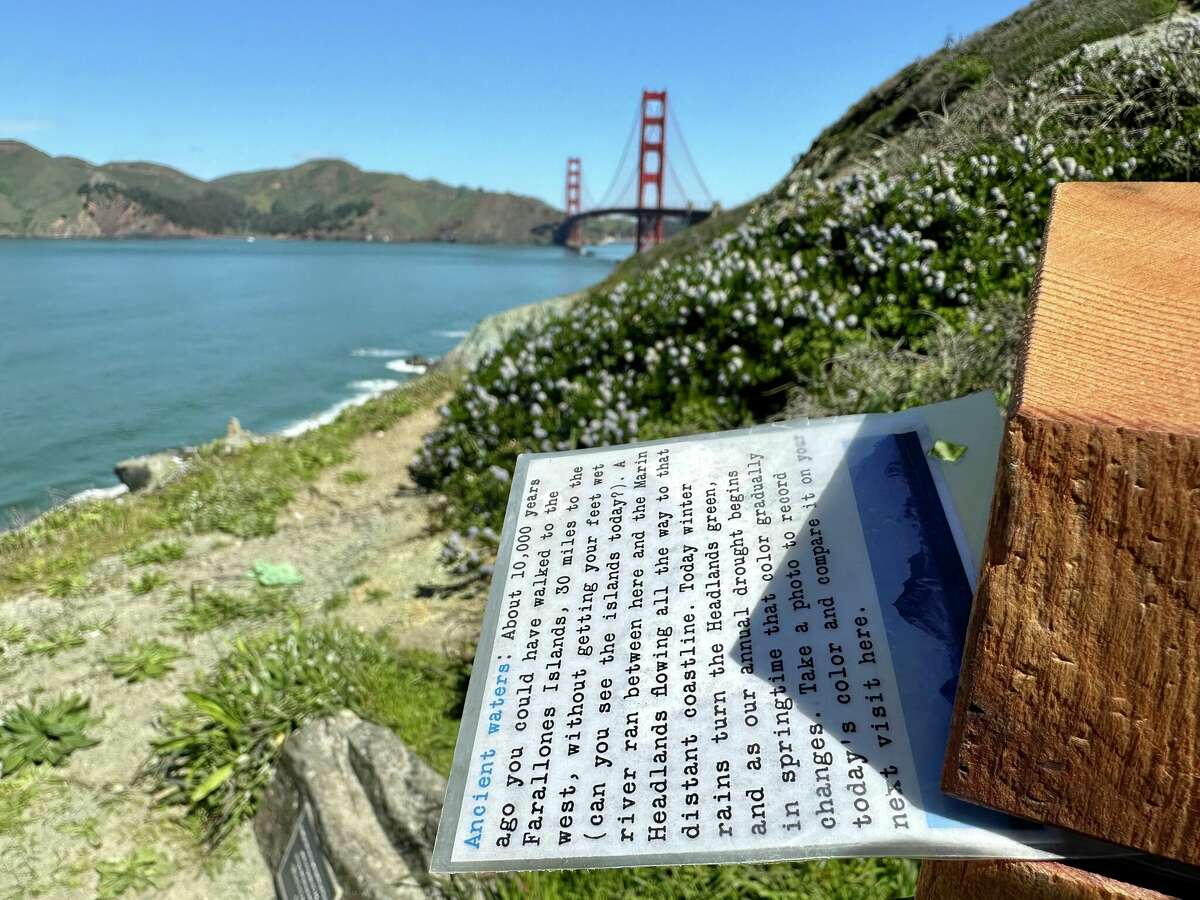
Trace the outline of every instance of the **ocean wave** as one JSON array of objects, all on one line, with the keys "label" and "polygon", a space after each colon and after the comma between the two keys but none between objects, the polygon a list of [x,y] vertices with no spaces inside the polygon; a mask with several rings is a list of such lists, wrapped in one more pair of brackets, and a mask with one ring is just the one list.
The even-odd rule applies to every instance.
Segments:
[{"label": "ocean wave", "polygon": [[386,368],[399,373],[420,375],[425,373],[428,367],[426,365],[410,363],[405,359],[395,359],[386,363]]},{"label": "ocean wave", "polygon": [[393,379],[368,379],[350,382],[349,387],[361,393],[367,393],[374,396],[400,386],[401,382]]},{"label": "ocean wave", "polygon": [[385,358],[389,359],[408,355],[408,350],[368,347],[355,349],[351,352],[351,356],[365,358]]},{"label": "ocean wave", "polygon": [[400,386],[401,382],[391,379],[369,379],[351,382],[348,386],[357,391],[354,396],[338,402],[315,416],[300,420],[281,430],[280,434],[285,437],[294,437],[334,421],[341,412],[348,408],[361,405],[388,391]]},{"label": "ocean wave", "polygon": [[460,339],[464,338],[469,334],[469,330],[436,330],[432,333],[436,336],[452,339]]}]

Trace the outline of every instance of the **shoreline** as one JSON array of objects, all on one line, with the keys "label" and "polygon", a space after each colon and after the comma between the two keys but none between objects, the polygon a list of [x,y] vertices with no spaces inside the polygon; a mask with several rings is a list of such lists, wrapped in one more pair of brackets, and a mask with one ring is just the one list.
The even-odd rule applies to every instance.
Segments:
[{"label": "shoreline", "polygon": [[[388,378],[367,379],[351,382],[351,386],[361,386],[362,390],[319,411],[298,419],[282,428],[260,435],[267,440],[292,439],[332,423],[346,410],[360,406],[391,392],[408,388],[429,373],[444,369],[469,370],[486,354],[500,345],[512,331],[531,321],[559,315],[587,295],[588,290],[548,297],[485,316],[469,329],[444,331],[444,337],[457,339],[457,343],[444,355],[425,364],[409,362],[413,355],[403,351],[396,353],[385,348],[356,348],[351,355],[386,360],[384,368],[408,377],[403,380]],[[99,501],[114,500],[136,494],[120,481],[109,485],[92,485],[73,492],[42,508],[13,506],[5,510],[10,518],[0,521],[0,534],[24,530],[54,510]],[[194,448],[175,446],[142,453],[130,458],[147,458]],[[83,241],[126,240],[130,238],[15,238],[22,240],[79,240]],[[22,512],[29,513],[29,518],[16,522]],[[188,238],[167,238],[163,240],[183,240]]]}]

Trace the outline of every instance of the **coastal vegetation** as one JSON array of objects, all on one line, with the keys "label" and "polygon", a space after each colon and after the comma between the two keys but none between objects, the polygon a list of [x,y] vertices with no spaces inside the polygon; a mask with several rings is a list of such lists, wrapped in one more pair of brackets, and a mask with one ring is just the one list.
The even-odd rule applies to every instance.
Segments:
[{"label": "coastal vegetation", "polygon": [[826,181],[801,163],[740,222],[702,249],[660,259],[651,270],[608,286],[549,322],[523,329],[482,362],[443,409],[444,424],[430,436],[414,471],[418,481],[448,497],[447,519],[460,533],[447,544],[457,556],[486,561],[502,521],[510,474],[520,452],[570,449],[750,425],[794,412],[863,412],[946,399],[949,393],[988,388],[1006,393],[1014,334],[1036,267],[1053,186],[1067,180],[1189,180],[1200,168],[1200,32],[1191,18],[1155,39],[1075,53],[1016,86],[979,85],[977,101],[883,148],[850,174]]},{"label": "coastal vegetation", "polygon": [[[1111,47],[1095,47],[1042,68],[1061,43],[971,43],[936,64],[963,84],[945,116],[898,117],[888,144],[870,144],[862,116],[821,138],[818,158],[809,153],[772,192],[745,208],[727,211],[618,270],[612,278],[556,315],[535,318],[465,377],[445,369],[355,408],[306,434],[231,449],[218,442],[200,452],[184,475],[155,493],[57,508],[0,541],[0,709],[0,897],[68,893],[114,896],[169,889],[185,865],[209,875],[232,864],[283,740],[304,722],[343,708],[391,728],[439,771],[448,772],[466,685],[470,647],[421,629],[422,617],[454,616],[475,625],[517,454],[531,450],[564,449],[746,425],[782,416],[889,410],[991,387],[1003,397],[1051,192],[1064,179],[1190,179],[1200,165],[1200,28],[1189,18]],[[912,893],[917,866],[909,860],[853,859],[790,864],[521,874],[485,881],[481,890],[493,897],[893,897]],[[387,437],[445,398],[446,404],[412,466],[425,496],[389,477],[371,455],[392,456]],[[111,762],[94,781],[127,779],[114,790],[59,779],[128,733],[137,759]],[[446,580],[434,589],[409,573],[426,538],[432,560],[442,537],[421,516],[448,527]],[[206,189],[149,166],[128,167],[128,183],[178,199]],[[103,700],[41,690],[22,673],[69,669],[75,684],[102,683]],[[271,180],[263,172],[236,185],[252,208],[271,214]],[[1116,33],[1115,4],[1103,3],[1073,40]],[[282,543],[306,578],[271,585]],[[40,842],[49,834],[63,835],[74,857],[56,862]],[[1075,2],[1031,6],[1026,30],[1056,10],[1080,11]],[[1166,7],[1148,0],[1121,7],[1140,23]],[[289,209],[337,208],[314,187]],[[1035,47],[1020,65],[1002,66],[1001,47]],[[419,611],[403,634],[387,616],[403,605]],[[133,821],[118,841],[100,824]],[[406,570],[403,595],[385,561]],[[409,529],[380,525],[380,508]],[[358,552],[369,541],[384,549],[373,558]],[[339,179],[314,167],[304,177]]]},{"label": "coastal vegetation", "polygon": [[186,533],[222,532],[239,537],[266,536],[274,531],[279,510],[322,470],[346,459],[348,446],[360,436],[389,428],[429,399],[443,393],[456,377],[450,373],[436,373],[405,390],[386,394],[343,412],[336,421],[290,440],[259,443],[229,455],[220,442],[201,449],[188,473],[158,492],[129,503],[103,502],[55,508],[23,528],[0,533],[0,599],[35,587],[54,597],[84,596],[89,590],[87,571],[103,557],[125,554],[132,566],[180,559],[184,551],[178,539],[150,540],[167,528]]}]

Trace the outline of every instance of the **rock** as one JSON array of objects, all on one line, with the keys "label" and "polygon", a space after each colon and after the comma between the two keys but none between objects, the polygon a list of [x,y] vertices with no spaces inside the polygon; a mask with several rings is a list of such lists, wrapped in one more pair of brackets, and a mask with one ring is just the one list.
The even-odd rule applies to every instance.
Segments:
[{"label": "rock", "polygon": [[220,440],[227,452],[236,451],[250,445],[263,442],[264,438],[244,429],[236,417],[231,417],[228,422],[225,437]]},{"label": "rock", "polygon": [[274,776],[266,790],[253,825],[261,851],[272,872],[277,871],[305,802],[309,805],[331,879],[340,889],[343,900],[442,897],[428,873],[428,866],[445,790],[445,780],[415,755],[390,731],[344,712],[333,717],[310,722],[291,735],[283,745]]},{"label": "rock", "polygon": [[114,472],[118,479],[132,491],[150,490],[161,486],[179,475],[186,467],[185,459],[175,452],[170,451],[131,458],[118,462],[114,468]]},{"label": "rock", "polygon": [[510,335],[518,329],[531,324],[544,323],[566,313],[585,296],[585,292],[577,292],[518,307],[488,316],[482,320],[447,354],[437,364],[441,368],[473,370],[487,354],[498,349]]}]

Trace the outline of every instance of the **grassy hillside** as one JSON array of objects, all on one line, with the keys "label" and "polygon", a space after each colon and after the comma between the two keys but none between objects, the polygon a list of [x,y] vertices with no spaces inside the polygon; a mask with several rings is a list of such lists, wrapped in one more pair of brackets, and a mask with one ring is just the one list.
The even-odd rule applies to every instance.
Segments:
[{"label": "grassy hillside", "polygon": [[[1065,56],[1086,43],[1133,32],[1180,9],[1196,5],[1176,0],[1037,0],[1001,21],[914,62],[863,96],[843,116],[822,131],[807,150],[797,158],[795,168],[825,178],[874,163],[875,154],[913,137],[914,132],[937,130],[937,122],[944,117],[954,118],[1005,102],[1008,90],[1028,79],[1033,72]],[[721,233],[737,227],[753,209],[749,203],[720,214],[646,254],[630,258],[604,283],[607,287],[641,276],[660,262],[694,254]]]},{"label": "grassy hillside", "polygon": [[507,485],[491,473],[510,470],[521,451],[568,449],[740,426],[795,412],[854,412],[893,408],[987,387],[1005,391],[1013,336],[1034,273],[1051,192],[1063,180],[1191,180],[1200,169],[1200,34],[1194,18],[1185,18],[1156,40],[1128,41],[1122,49],[1075,54],[1012,86],[980,85],[962,96],[954,112],[904,136],[853,174],[829,181],[802,164],[744,214],[714,220],[705,233],[631,264],[566,315],[518,333],[479,367],[447,407],[443,427],[430,437],[417,475],[452,499],[452,519],[474,539],[476,557],[487,558],[490,537],[501,524]]},{"label": "grassy hillside", "polygon": [[[70,762],[71,791],[108,778],[73,778],[129,732],[128,757],[159,747],[148,789],[191,810],[190,822],[236,844],[278,748],[273,740],[239,754],[246,733],[284,736],[306,719],[346,704],[398,731],[416,750],[444,769],[462,695],[461,660],[433,653],[399,656],[388,638],[313,627],[329,616],[366,616],[396,598],[375,595],[388,567],[414,569],[413,535],[381,527],[365,510],[385,507],[396,520],[411,519],[418,495],[398,497],[392,474],[371,474],[372,458],[397,459],[386,437],[402,418],[427,414],[434,395],[451,394],[412,471],[444,501],[452,565],[467,570],[489,561],[508,491],[507,476],[519,451],[591,446],[741,425],[787,415],[889,410],[989,387],[1003,392],[1054,186],[1065,180],[1188,180],[1200,172],[1200,23],[1193,19],[1120,48],[1076,54],[1011,84],[988,81],[966,88],[944,117],[899,129],[880,155],[853,150],[853,129],[843,130],[855,172],[831,179],[805,161],[750,207],[730,211],[630,264],[558,319],[540,319],[515,335],[462,381],[424,382],[424,393],[384,397],[294,441],[278,441],[232,455],[212,450],[192,474],[159,494],[64,508],[0,540],[0,597],[8,597],[0,687],[44,709],[29,661],[56,653],[109,703],[100,747],[80,747]],[[865,859],[792,864],[521,874],[486,883],[484,894],[497,897],[744,897],[888,898],[912,893],[913,862]],[[83,675],[87,642],[102,643],[105,624],[90,621],[101,608],[125,616],[136,596],[156,598],[165,612],[116,626],[144,631],[147,621],[195,654],[187,679],[165,680],[141,708],[142,731],[131,731],[135,690]],[[39,869],[56,865],[43,843],[57,798],[41,767],[32,763],[0,783],[0,869],[10,858]],[[296,663],[283,666],[279,690],[260,695],[245,689],[261,652],[328,645],[338,651],[328,677],[308,685]],[[329,596],[307,603],[249,585],[245,572],[259,559],[300,559]],[[296,209],[375,196],[336,164],[313,163],[293,188],[307,195]],[[257,173],[236,188],[254,213],[271,215],[276,206],[270,173]],[[162,820],[146,819],[150,826],[102,853],[165,846]],[[245,713],[238,723],[186,699],[185,683]],[[23,161],[26,189],[48,190],[54,181],[36,158]],[[100,851],[71,834],[85,874],[63,873],[85,885]],[[361,564],[360,545],[359,521],[376,530],[375,568]],[[71,617],[69,633],[46,615],[26,632],[12,609]],[[120,785],[137,802],[104,821],[118,824],[146,807],[144,792]],[[484,584],[441,570],[481,605]],[[187,191],[168,169],[136,173]],[[61,827],[104,834],[82,817]],[[34,672],[47,679],[61,666],[55,661]],[[175,884],[210,878],[188,870]],[[224,569],[203,559],[228,552]],[[10,852],[24,833],[30,849]],[[219,794],[195,789],[216,782]]]},{"label": "grassy hillside", "polygon": [[924,116],[942,114],[973,88],[992,80],[1005,84],[1018,84],[1049,63],[1054,62],[1084,44],[1123,34],[1176,11],[1177,0],[1036,0],[1000,22],[914,62],[868,93],[838,120],[822,132],[801,159],[799,165],[823,176],[837,173],[863,155],[921,121]]},{"label": "grassy hillside", "polygon": [[560,216],[553,208],[534,198],[445,185],[435,181],[417,181],[398,174],[366,172],[340,160],[314,160],[292,168],[238,174],[206,182],[170,168],[145,162],[119,162],[98,166],[70,157],[52,157],[18,141],[0,141],[0,236],[117,236],[195,234],[255,234],[299,237],[392,240],[453,240],[471,242],[540,242],[546,240],[544,226]]}]

